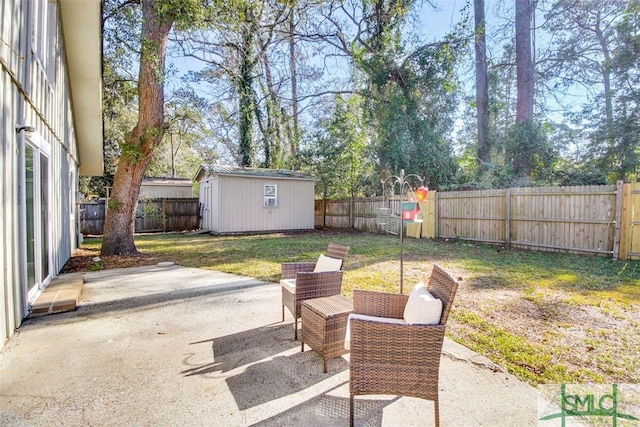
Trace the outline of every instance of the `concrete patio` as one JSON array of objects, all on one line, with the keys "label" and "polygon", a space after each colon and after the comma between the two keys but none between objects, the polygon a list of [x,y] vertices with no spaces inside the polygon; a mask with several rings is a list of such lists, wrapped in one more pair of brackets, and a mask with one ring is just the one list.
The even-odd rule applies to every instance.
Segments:
[{"label": "concrete patio", "polygon": [[[84,289],[76,311],[28,319],[0,353],[0,426],[346,426],[349,422],[349,354],[329,361],[327,374],[322,374],[322,359],[311,349],[300,352],[300,342],[293,340],[292,317],[281,323],[280,288],[278,284],[213,271],[175,266],[152,266],[86,273]],[[447,339],[440,369],[440,413],[442,426],[537,426],[537,392],[477,354]],[[419,399],[393,396],[367,396],[356,398],[356,426],[433,426],[433,403]]]}]

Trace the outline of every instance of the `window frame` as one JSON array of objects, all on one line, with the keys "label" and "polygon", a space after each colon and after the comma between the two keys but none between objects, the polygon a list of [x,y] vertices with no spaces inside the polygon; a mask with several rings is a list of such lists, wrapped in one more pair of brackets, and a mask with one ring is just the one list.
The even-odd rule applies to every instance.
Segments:
[{"label": "window frame", "polygon": [[35,58],[35,61],[41,69],[51,90],[56,85],[58,62],[59,41],[58,38],[58,11],[57,2],[49,0],[44,2],[36,1],[33,2],[34,6],[32,11],[33,15],[33,26],[31,30],[31,50]]},{"label": "window frame", "polygon": [[279,204],[278,201],[278,185],[273,183],[263,183],[263,208],[277,208]]}]

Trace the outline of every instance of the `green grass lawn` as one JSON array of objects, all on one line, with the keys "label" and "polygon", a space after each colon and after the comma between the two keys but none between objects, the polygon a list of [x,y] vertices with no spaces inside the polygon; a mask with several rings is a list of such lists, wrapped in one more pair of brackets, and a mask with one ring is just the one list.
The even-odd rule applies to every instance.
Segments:
[{"label": "green grass lawn", "polygon": [[[461,282],[448,325],[449,337],[486,356],[515,375],[533,385],[565,382],[640,383],[640,272],[639,261],[618,261],[604,257],[523,251],[461,241],[449,242],[405,238],[403,247],[404,271],[404,292],[408,293],[417,281],[427,279],[432,265],[436,262]],[[154,260],[172,261],[180,265],[215,270],[253,277],[266,281],[279,282],[280,262],[315,260],[331,241],[351,247],[343,287],[344,295],[351,296],[355,288],[400,292],[400,242],[398,236],[345,231],[317,231],[305,233],[285,233],[244,236],[215,236],[207,234],[164,234],[136,236],[136,245],[140,251]],[[101,240],[87,238],[82,248],[94,252],[100,249]],[[105,259],[94,268],[109,268],[109,259]]]}]

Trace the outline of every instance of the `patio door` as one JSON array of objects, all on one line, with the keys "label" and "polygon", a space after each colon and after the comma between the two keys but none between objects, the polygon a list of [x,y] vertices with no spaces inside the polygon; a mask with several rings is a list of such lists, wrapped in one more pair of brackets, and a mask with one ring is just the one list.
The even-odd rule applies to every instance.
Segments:
[{"label": "patio door", "polygon": [[26,286],[28,294],[28,301],[30,304],[51,279],[50,266],[51,252],[50,248],[49,181],[49,157],[39,144],[31,144],[29,140],[25,145],[24,170],[24,198],[25,212],[23,235],[26,248]]}]

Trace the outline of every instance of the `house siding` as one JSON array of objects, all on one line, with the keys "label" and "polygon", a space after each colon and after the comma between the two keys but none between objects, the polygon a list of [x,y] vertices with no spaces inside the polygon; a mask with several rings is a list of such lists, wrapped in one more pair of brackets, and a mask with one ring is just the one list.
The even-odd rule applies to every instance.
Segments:
[{"label": "house siding", "polygon": [[16,304],[20,304],[20,295],[16,293],[16,288],[10,284],[17,282],[19,272],[14,268],[15,258],[12,254],[18,243],[17,228],[13,226],[19,221],[16,208],[18,205],[17,186],[7,185],[13,181],[17,175],[17,157],[11,153],[16,153],[18,142],[14,132],[15,122],[15,112],[17,108],[17,89],[3,64],[2,73],[0,77],[0,98],[3,104],[1,122],[2,120],[2,138],[0,142],[2,146],[2,180],[3,184],[0,188],[0,196],[3,202],[0,208],[0,225],[2,232],[0,239],[0,271],[2,283],[0,287],[0,295],[2,306],[0,313],[0,347],[6,341],[18,324],[20,320],[17,315]]},{"label": "house siding", "polygon": [[[75,224],[79,158],[75,135],[64,47],[57,3],[44,0],[0,0],[0,8],[2,12],[0,54],[0,93],[3,105],[0,120],[2,124],[2,185],[0,196],[4,202],[0,211],[0,228],[2,232],[0,248],[0,301],[2,308],[0,315],[0,348],[28,314],[26,275],[26,250],[24,191],[21,184],[24,180],[25,142],[32,141],[47,159],[48,166],[46,175],[48,208],[45,215],[48,231],[45,240],[48,247],[48,277],[43,280],[44,286],[57,274],[77,247]],[[32,34],[38,35],[40,30],[36,25],[33,12],[46,8],[51,15],[50,28],[44,38],[46,45],[38,53],[32,42]],[[34,133],[16,132],[16,124],[25,122],[36,129]],[[57,39],[57,44],[50,43],[51,38]]]}]

